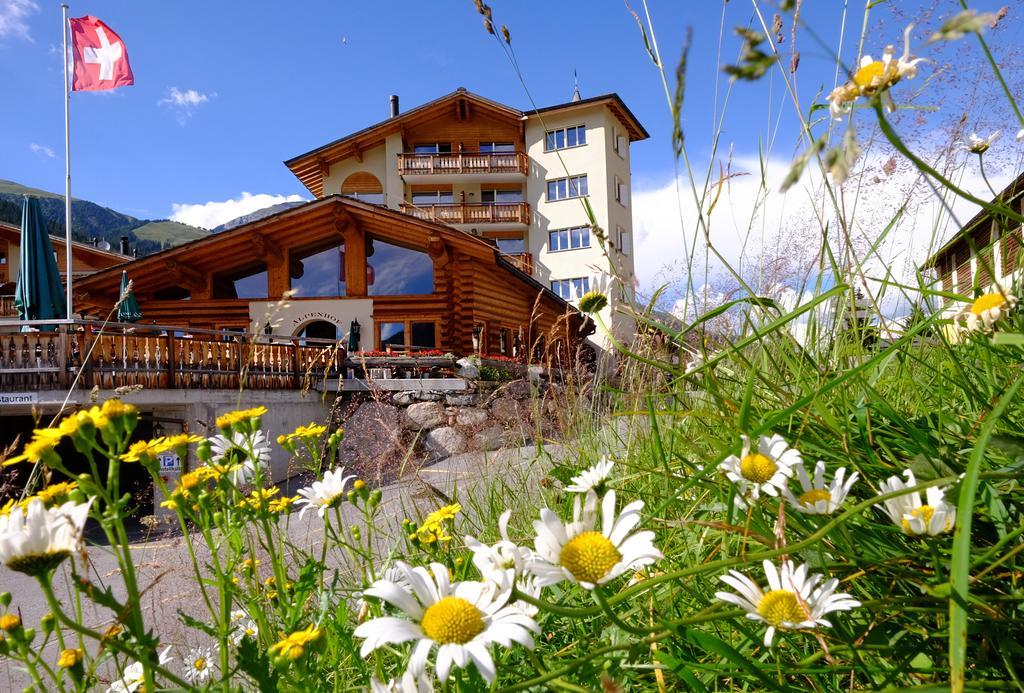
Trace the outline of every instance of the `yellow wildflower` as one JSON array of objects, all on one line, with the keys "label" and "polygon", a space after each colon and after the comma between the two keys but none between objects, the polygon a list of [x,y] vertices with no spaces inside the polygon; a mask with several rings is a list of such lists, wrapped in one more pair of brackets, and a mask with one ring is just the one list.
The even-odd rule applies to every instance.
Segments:
[{"label": "yellow wildflower", "polygon": [[107,419],[112,419],[124,417],[135,414],[137,414],[137,409],[133,405],[126,403],[116,398],[105,400],[99,412],[99,416],[105,417]]},{"label": "yellow wildflower", "polygon": [[12,632],[20,628],[22,623],[20,617],[15,614],[7,613],[0,616],[0,630],[7,632]]},{"label": "yellow wildflower", "polygon": [[25,461],[35,463],[39,462],[58,445],[63,437],[63,433],[57,428],[47,428],[34,430],[32,440],[25,445],[22,454],[6,459],[1,466],[8,466]]},{"label": "yellow wildflower", "polygon": [[188,444],[204,440],[201,436],[185,433],[167,437],[160,437],[147,441],[138,441],[132,444],[127,452],[121,455],[121,459],[126,462],[137,462],[145,458],[154,458],[162,453],[182,447]]},{"label": "yellow wildflower", "polygon": [[42,501],[48,507],[60,505],[69,500],[70,495],[78,486],[77,482],[60,482],[50,485],[40,490],[34,497]]},{"label": "yellow wildflower", "polygon": [[82,649],[75,648],[73,649],[64,649],[61,653],[58,660],[58,667],[63,668],[74,668],[83,659],[84,653]]},{"label": "yellow wildflower", "polygon": [[279,436],[278,435],[277,442],[282,445],[286,442],[297,440],[317,439],[327,431],[327,426],[316,424],[312,422],[308,425],[298,426],[293,432]]},{"label": "yellow wildflower", "polygon": [[271,499],[278,494],[280,489],[277,487],[272,487],[265,489],[256,489],[238,503],[238,507],[243,510],[249,510],[258,511],[266,508]]},{"label": "yellow wildflower", "polygon": [[268,504],[268,509],[271,513],[280,514],[287,512],[292,504],[298,500],[300,496],[293,496],[291,497],[286,496],[273,500]]},{"label": "yellow wildflower", "polygon": [[277,643],[271,646],[269,651],[273,655],[292,660],[296,660],[304,656],[306,649],[309,645],[314,644],[322,637],[322,631],[311,624],[305,629],[293,633],[285,637]]},{"label": "yellow wildflower", "polygon": [[425,522],[437,521],[437,522],[454,519],[457,513],[461,511],[462,508],[460,503],[455,503],[443,507],[431,513],[427,518]]},{"label": "yellow wildflower", "polygon": [[268,412],[267,408],[263,406],[229,412],[217,417],[216,424],[220,429],[230,429],[240,423],[251,419],[260,417]]}]

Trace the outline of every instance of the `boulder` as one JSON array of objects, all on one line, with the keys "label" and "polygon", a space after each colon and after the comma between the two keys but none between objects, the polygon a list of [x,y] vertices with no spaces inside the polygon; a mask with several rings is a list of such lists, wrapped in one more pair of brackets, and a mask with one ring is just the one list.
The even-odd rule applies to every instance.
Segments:
[{"label": "boulder", "polygon": [[367,481],[376,483],[390,476],[393,471],[390,466],[400,464],[405,455],[407,444],[403,437],[401,411],[393,406],[372,401],[363,403],[343,424],[346,433],[340,443],[338,453],[340,463]]},{"label": "boulder", "polygon": [[462,358],[456,361],[456,375],[463,378],[470,379],[478,379],[480,375],[478,366],[469,358]]},{"label": "boulder", "polygon": [[424,444],[427,449],[439,457],[446,457],[463,452],[466,448],[466,437],[459,431],[453,427],[445,426],[431,430],[424,438]]},{"label": "boulder", "polygon": [[513,421],[519,422],[520,414],[520,406],[517,401],[509,397],[499,397],[491,402],[490,409],[492,416],[499,421],[505,423]]},{"label": "boulder", "polygon": [[416,393],[409,391],[404,391],[402,392],[396,392],[392,397],[392,402],[398,406],[407,406],[416,402]]},{"label": "boulder", "polygon": [[529,399],[535,391],[530,382],[524,379],[510,381],[506,386],[504,394],[509,397],[519,400]]},{"label": "boulder", "polygon": [[486,410],[480,408],[468,407],[457,412],[456,419],[457,424],[464,427],[477,429],[485,425],[488,419],[488,414]]},{"label": "boulder", "polygon": [[448,394],[445,399],[447,404],[452,406],[467,407],[475,405],[477,401],[478,397],[474,392],[469,394]]},{"label": "boulder", "polygon": [[411,405],[404,410],[404,419],[407,427],[417,430],[429,429],[447,424],[447,415],[444,408],[439,402],[428,401],[426,402],[419,402]]},{"label": "boulder", "polygon": [[421,401],[430,402],[437,402],[442,400],[443,396],[441,393],[432,391],[423,391],[416,393],[416,398]]},{"label": "boulder", "polygon": [[499,449],[503,446],[504,438],[504,430],[499,426],[490,426],[483,429],[473,436],[470,441],[470,447],[474,450],[482,450],[487,451]]},{"label": "boulder", "polygon": [[527,380],[535,387],[541,387],[547,378],[545,369],[543,366],[535,365],[531,365],[527,367]]}]

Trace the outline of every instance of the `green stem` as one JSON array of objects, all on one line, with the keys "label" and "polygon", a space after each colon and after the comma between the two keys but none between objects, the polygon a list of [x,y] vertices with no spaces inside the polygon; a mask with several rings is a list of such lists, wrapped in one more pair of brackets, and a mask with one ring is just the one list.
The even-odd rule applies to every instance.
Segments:
[{"label": "green stem", "polygon": [[[1021,126],[1024,127],[1024,115],[1019,108],[1015,99],[1002,74],[981,33],[982,32],[974,32],[990,65],[1006,96]],[[968,6],[965,0],[959,0],[963,9],[967,10]]]}]

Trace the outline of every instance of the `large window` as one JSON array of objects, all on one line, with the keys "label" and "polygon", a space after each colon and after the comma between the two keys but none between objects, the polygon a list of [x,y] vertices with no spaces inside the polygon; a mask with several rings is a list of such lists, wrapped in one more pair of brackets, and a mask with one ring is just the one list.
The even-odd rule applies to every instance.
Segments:
[{"label": "large window", "polygon": [[580,197],[588,195],[588,187],[587,174],[575,176],[547,181],[547,201],[553,201]]},{"label": "large window", "polygon": [[414,205],[422,205],[453,204],[453,192],[450,190],[427,190],[425,191],[413,191],[411,200]]},{"label": "large window", "polygon": [[500,238],[495,240],[499,251],[505,254],[512,255],[521,254],[526,252],[525,241],[523,238]]},{"label": "large window", "polygon": [[517,203],[523,201],[523,194],[521,189],[485,189],[481,191],[481,202],[490,204],[499,203]]},{"label": "large window", "polygon": [[234,272],[214,273],[213,278],[213,298],[262,299],[268,297],[268,277],[265,264]]},{"label": "large window", "polygon": [[385,349],[389,346],[394,349],[403,349],[407,347],[415,347],[425,349],[432,349],[438,347],[437,336],[437,322],[422,322],[407,320],[400,322],[384,322],[379,324],[380,331],[379,338],[380,349]]},{"label": "large window", "polygon": [[590,228],[585,226],[554,230],[549,233],[549,250],[552,252],[588,248],[590,247]]},{"label": "large window", "polygon": [[434,289],[433,262],[427,253],[387,243],[378,239],[368,239],[367,248],[368,280],[368,295],[373,296],[432,294]]},{"label": "large window", "polygon": [[552,280],[551,285],[552,291],[562,298],[567,301],[573,301],[580,298],[590,290],[589,277],[583,277],[558,280]]},{"label": "large window", "polygon": [[297,297],[345,297],[344,258],[344,246],[335,246],[293,259],[291,269],[291,287]]},{"label": "large window", "polygon": [[387,322],[380,324],[380,348],[385,350],[388,346],[397,347],[405,347],[405,323],[401,322]]},{"label": "large window", "polygon": [[448,154],[452,153],[452,147],[451,143],[421,143],[414,146],[414,152],[418,154]]},{"label": "large window", "polygon": [[581,146],[586,144],[586,130],[584,125],[576,126],[558,129],[546,132],[545,139],[545,151],[557,150],[572,147]]},{"label": "large window", "polygon": [[515,145],[511,142],[480,142],[480,153],[515,153]]}]

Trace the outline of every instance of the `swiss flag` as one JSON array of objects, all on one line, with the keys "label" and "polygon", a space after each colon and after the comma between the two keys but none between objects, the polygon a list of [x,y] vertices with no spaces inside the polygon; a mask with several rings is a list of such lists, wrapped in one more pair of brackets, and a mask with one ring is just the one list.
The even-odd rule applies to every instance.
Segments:
[{"label": "swiss flag", "polygon": [[76,91],[105,90],[135,84],[124,44],[120,37],[103,22],[92,16],[79,17],[69,19],[72,40],[73,60],[73,78],[72,89]]}]

